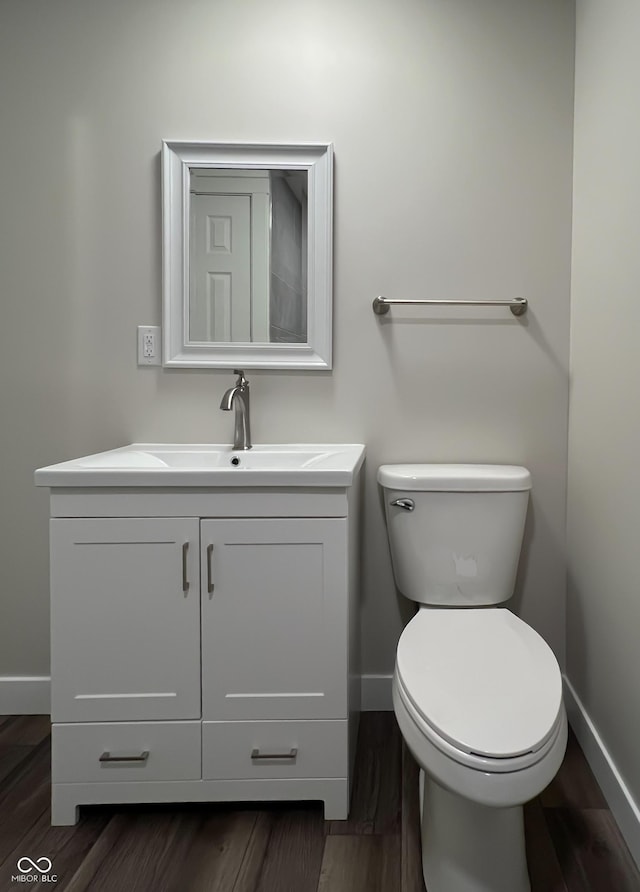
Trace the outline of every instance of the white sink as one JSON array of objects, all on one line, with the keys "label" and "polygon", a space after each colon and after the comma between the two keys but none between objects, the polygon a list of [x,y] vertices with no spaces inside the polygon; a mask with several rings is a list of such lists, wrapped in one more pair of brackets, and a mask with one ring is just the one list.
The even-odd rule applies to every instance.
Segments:
[{"label": "white sink", "polygon": [[35,485],[53,487],[98,487],[102,486],[149,487],[179,486],[192,487],[283,486],[343,486],[351,484],[354,473],[364,460],[364,446],[360,444],[276,444],[256,445],[248,451],[234,450],[227,444],[134,444],[39,469],[35,473]]},{"label": "white sink", "polygon": [[274,470],[281,469],[300,470],[307,467],[312,463],[327,459],[330,454],[326,451],[300,449],[294,450],[289,448],[285,451],[276,451],[262,447],[256,447],[246,451],[223,449],[201,449],[168,451],[163,449],[146,451],[146,455],[158,460],[170,467],[181,468],[232,468]]}]

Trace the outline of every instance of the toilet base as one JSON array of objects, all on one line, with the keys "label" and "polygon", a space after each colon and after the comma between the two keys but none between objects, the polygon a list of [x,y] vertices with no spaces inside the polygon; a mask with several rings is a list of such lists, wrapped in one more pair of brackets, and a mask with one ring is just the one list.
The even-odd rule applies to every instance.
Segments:
[{"label": "toilet base", "polygon": [[472,802],[439,786],[420,770],[420,802],[423,874],[428,892],[531,892],[527,869],[522,806],[503,808],[495,808]]}]

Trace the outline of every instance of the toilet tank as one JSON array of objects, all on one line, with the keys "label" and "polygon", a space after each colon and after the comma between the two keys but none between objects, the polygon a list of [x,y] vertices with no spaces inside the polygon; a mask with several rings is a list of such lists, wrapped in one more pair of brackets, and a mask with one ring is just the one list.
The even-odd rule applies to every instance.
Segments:
[{"label": "toilet tank", "polygon": [[421,604],[461,607],[476,607],[504,602],[512,597],[522,541],[531,480],[527,468],[507,465],[485,465],[404,464],[380,466],[377,479],[383,490],[387,525],[394,575],[397,587],[404,596]]}]

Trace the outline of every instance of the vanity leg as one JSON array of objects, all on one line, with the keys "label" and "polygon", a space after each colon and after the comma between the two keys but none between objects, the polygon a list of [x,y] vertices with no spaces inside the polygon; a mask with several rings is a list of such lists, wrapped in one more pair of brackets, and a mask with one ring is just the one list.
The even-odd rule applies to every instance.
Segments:
[{"label": "vanity leg", "polygon": [[51,826],[72,826],[78,823],[79,816],[79,807],[72,791],[71,791],[63,785],[53,785],[52,786],[51,813]]},{"label": "vanity leg", "polygon": [[346,779],[344,781],[332,780],[332,788],[327,790],[324,796],[324,818],[326,821],[333,820],[347,820],[349,812],[349,788]]}]

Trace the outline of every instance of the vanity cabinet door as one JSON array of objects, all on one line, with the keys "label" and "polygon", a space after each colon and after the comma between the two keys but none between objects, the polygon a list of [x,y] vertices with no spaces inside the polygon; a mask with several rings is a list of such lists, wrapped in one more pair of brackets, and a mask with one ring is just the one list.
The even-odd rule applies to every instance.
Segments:
[{"label": "vanity cabinet door", "polygon": [[200,639],[199,520],[192,518],[56,518],[51,521],[52,701],[52,714],[54,722],[99,722],[192,719],[200,718]]},{"label": "vanity cabinet door", "polygon": [[347,718],[347,635],[348,623],[346,518],[269,518],[204,520],[201,526],[202,556],[202,606],[203,718],[217,721],[267,719]]}]

